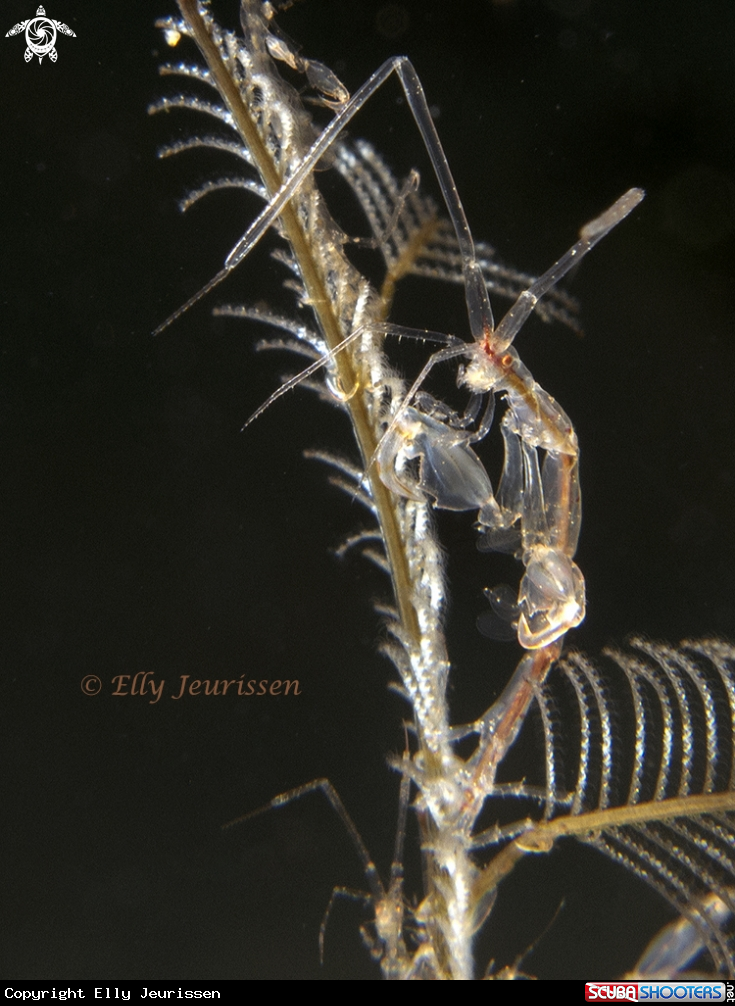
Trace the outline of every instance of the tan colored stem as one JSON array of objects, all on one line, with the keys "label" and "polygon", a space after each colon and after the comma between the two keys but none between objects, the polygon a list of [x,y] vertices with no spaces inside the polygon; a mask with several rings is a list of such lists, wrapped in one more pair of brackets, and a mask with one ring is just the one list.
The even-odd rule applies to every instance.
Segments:
[{"label": "tan colored stem", "polygon": [[[269,195],[274,196],[284,184],[234,81],[227,70],[199,12],[197,0],[178,0],[179,7],[206,61],[216,86],[226,102],[235,124],[250,152]],[[401,623],[412,645],[417,649],[420,645],[420,631],[412,600],[411,582],[406,556],[398,526],[392,495],[380,480],[376,465],[372,465],[367,474],[385,546]],[[310,304],[317,316],[322,333],[329,349],[337,348],[348,334],[342,331],[305,233],[292,203],[288,203],[281,212],[280,221],[299,265]],[[363,462],[367,467],[378,446],[363,395],[353,393],[347,402]],[[360,374],[356,374],[351,356],[347,351],[333,357],[341,387],[352,390],[361,388]]]}]

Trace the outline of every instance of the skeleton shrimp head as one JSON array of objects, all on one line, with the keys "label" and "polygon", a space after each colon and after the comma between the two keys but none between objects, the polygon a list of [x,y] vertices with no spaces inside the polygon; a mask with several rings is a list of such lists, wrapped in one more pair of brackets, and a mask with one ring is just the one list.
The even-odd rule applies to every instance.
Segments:
[{"label": "skeleton shrimp head", "polygon": [[517,631],[520,644],[527,649],[536,649],[546,646],[582,622],[585,616],[585,582],[580,570],[570,557],[559,549],[537,544],[524,557],[525,572],[521,581],[518,599],[519,615]]},{"label": "skeleton shrimp head", "polygon": [[571,421],[559,404],[538,384],[513,347],[507,347],[501,353],[495,350],[487,338],[466,347],[470,362],[459,372],[458,383],[476,394],[505,392],[515,429],[522,440],[532,446],[573,456],[578,453],[577,438]]},{"label": "skeleton shrimp head", "polygon": [[520,365],[520,359],[515,349],[509,346],[500,351],[493,343],[493,332],[486,332],[484,337],[467,346],[469,361],[459,373],[458,384],[463,385],[472,391],[481,394],[502,389],[510,372]]}]

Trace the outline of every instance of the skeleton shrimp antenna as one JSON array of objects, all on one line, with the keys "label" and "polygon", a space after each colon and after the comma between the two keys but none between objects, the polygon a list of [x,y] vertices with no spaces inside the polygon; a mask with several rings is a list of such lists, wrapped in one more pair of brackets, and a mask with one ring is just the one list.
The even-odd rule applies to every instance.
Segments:
[{"label": "skeleton shrimp antenna", "polygon": [[226,267],[221,270],[196,293],[192,296],[182,305],[173,312],[167,319],[157,326],[153,332],[153,336],[157,336],[177,320],[195,304],[225,279],[231,270]]},{"label": "skeleton shrimp antenna", "polygon": [[[336,346],[296,375],[288,379],[269,396],[246,421],[241,429],[241,433],[264,413],[274,402],[332,361],[337,355],[368,332],[378,332],[384,335],[391,335],[399,338],[403,337],[426,341],[446,342],[448,338],[445,334],[426,330],[414,329],[381,321],[378,325],[363,325],[355,330]],[[215,308],[215,314],[223,314]],[[180,310],[185,310],[186,306]]]},{"label": "skeleton shrimp antenna", "polygon": [[252,223],[227,256],[223,269],[199,291],[155,329],[154,336],[159,334],[223,280],[247,255],[272,225],[346,125],[393,72],[397,75],[414,118],[425,144],[457,237],[466,281],[466,295],[471,329],[474,335],[494,328],[492,312],[483,277],[476,259],[474,244],[466,217],[418,75],[407,57],[394,57],[381,65],[336,114],[282,186]]},{"label": "skeleton shrimp antenna", "polygon": [[580,238],[571,248],[525,291],[521,294],[495,330],[493,339],[496,352],[502,352],[512,343],[518,332],[534,309],[539,299],[553,287],[603,238],[626,217],[643,199],[645,194],[642,189],[632,188],[625,193],[611,206],[596,218],[585,225],[580,232]]}]

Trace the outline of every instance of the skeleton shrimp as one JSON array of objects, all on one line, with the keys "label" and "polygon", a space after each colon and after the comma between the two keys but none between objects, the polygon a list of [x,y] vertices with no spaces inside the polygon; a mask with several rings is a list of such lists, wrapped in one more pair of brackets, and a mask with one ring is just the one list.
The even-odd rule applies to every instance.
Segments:
[{"label": "skeleton shrimp", "polygon": [[[379,445],[377,456],[383,481],[395,492],[415,498],[417,488],[433,498],[435,507],[452,510],[478,510],[478,523],[484,535],[478,546],[485,551],[515,551],[519,547],[525,569],[516,606],[510,605],[502,589],[486,592],[495,611],[517,618],[518,640],[526,650],[546,646],[580,623],[585,615],[585,586],[581,572],[573,560],[580,530],[581,514],[577,436],[567,414],[534,379],[511,344],[536,304],[586,253],[641,202],[644,192],[632,188],[605,212],[582,228],[579,241],[519,297],[496,329],[486,312],[480,329],[473,326],[480,314],[469,312],[475,342],[468,344],[454,338],[430,357],[398,409]],[[469,408],[461,418],[419,391],[435,365],[462,356],[469,360],[458,374],[458,386],[468,388],[472,395]],[[493,422],[495,397],[503,392],[508,407],[501,424],[505,447],[504,467],[496,497],[486,470],[471,445],[484,438]],[[484,394],[490,395],[485,412],[475,431],[467,429],[477,417]],[[418,479],[408,474],[407,462],[419,458]],[[470,284],[474,273],[473,262],[466,262],[464,272]],[[542,465],[539,461],[539,450],[546,452]]]},{"label": "skeleton shrimp", "polygon": [[341,886],[334,888],[323,917],[319,937],[320,960],[323,965],[327,928],[332,910],[339,899],[358,901],[372,908],[373,922],[361,926],[361,934],[374,960],[380,963],[383,977],[388,980],[404,980],[422,977],[434,979],[439,968],[416,912],[405,903],[403,884],[404,880],[403,859],[411,783],[408,775],[403,771],[401,779],[396,835],[389,882],[385,885],[358,829],[335,788],[328,779],[318,779],[281,794],[262,807],[239,817],[224,825],[224,829],[246,822],[270,810],[278,809],[315,792],[322,793],[343,825],[360,861],[370,892],[364,892]]},{"label": "skeleton shrimp", "polygon": [[[472,343],[377,323],[375,331],[446,341],[445,347],[432,355],[394,415],[374,454],[382,481],[392,490],[409,498],[425,491],[439,509],[478,509],[486,550],[508,550],[508,542],[519,538],[525,571],[518,597],[518,639],[527,650],[547,646],[584,618],[584,580],[573,560],[579,530],[580,506],[576,434],[566,414],[535,381],[511,344],[538,301],[603,237],[633,210],[645,194],[632,188],[599,217],[583,227],[579,241],[520,296],[496,329],[486,286],[464,209],[417,73],[407,57],[395,57],[385,62],[352,96],[322,64],[300,60],[283,39],[265,27],[274,14],[270,4],[261,8],[270,55],[304,71],[321,95],[321,103],[335,110],[335,115],[304,156],[288,170],[288,177],[227,256],[221,271],[155,330],[159,333],[231,273],[279,217],[352,118],[391,75],[396,74],[430,159],[455,233],[461,263]],[[473,393],[468,409],[458,418],[435,402],[427,413],[412,406],[427,375],[440,362],[462,356],[469,358],[459,375],[459,383]],[[470,445],[482,439],[491,427],[496,393],[504,393],[509,407],[502,423],[506,457],[497,499],[486,472]],[[194,0],[179,0],[180,7],[215,76],[220,76],[213,44]],[[357,335],[355,331],[306,373],[325,364]],[[420,457],[420,476],[416,482],[405,472],[405,462]],[[470,432],[486,393],[490,399],[476,431]],[[290,384],[280,389],[251,419],[283,393]],[[256,15],[253,1],[243,4],[250,18]],[[539,462],[539,450],[546,451],[542,466]],[[224,81],[222,92],[232,107]]]}]

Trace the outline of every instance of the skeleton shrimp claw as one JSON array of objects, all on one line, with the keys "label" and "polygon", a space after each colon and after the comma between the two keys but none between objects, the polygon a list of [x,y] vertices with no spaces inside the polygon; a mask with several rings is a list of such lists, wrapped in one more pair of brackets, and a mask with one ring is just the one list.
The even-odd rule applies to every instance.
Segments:
[{"label": "skeleton shrimp claw", "polygon": [[[444,419],[438,418],[440,404],[427,395],[421,395],[421,403],[427,411],[421,411],[411,406],[402,410],[398,421],[382,439],[377,456],[382,481],[393,491],[408,498],[420,500],[427,494],[438,508],[456,511],[480,509],[493,497],[492,485],[483,464],[470,446],[474,438],[473,434],[462,427],[460,418],[453,414]],[[419,463],[418,477],[412,478],[408,472],[409,462],[417,459]]]}]

